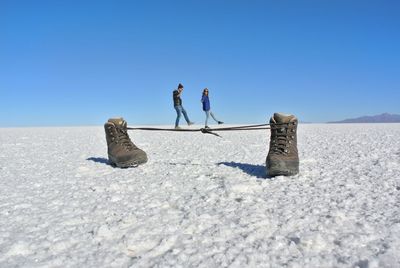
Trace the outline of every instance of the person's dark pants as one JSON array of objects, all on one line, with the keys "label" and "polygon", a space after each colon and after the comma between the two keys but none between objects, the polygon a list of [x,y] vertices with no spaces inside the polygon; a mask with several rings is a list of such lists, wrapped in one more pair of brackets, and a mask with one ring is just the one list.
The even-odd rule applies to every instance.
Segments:
[{"label": "person's dark pants", "polygon": [[181,117],[181,114],[183,114],[187,123],[189,124],[190,121],[186,112],[184,108],[180,105],[178,106],[174,106],[175,109],[177,113],[177,119],[176,117],[175,127],[178,127],[179,126],[179,122]]}]

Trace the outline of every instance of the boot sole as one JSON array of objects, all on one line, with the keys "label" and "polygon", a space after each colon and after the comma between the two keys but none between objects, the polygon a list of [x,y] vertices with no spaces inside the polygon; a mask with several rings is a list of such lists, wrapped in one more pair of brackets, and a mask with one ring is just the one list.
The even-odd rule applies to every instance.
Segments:
[{"label": "boot sole", "polygon": [[138,166],[147,162],[147,159],[143,160],[132,160],[124,162],[118,162],[113,159],[113,157],[109,156],[109,161],[111,165],[120,168],[133,168],[138,167]]},{"label": "boot sole", "polygon": [[266,167],[266,172],[268,176],[279,176],[281,175],[286,176],[290,176],[295,175],[299,173],[299,162],[297,161],[272,161],[266,163],[267,169]]}]

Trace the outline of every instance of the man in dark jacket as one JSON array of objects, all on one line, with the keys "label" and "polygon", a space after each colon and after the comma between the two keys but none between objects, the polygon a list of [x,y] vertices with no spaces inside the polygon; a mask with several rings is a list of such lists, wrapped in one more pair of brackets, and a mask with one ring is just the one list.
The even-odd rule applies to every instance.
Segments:
[{"label": "man in dark jacket", "polygon": [[182,93],[184,88],[182,84],[180,83],[179,82],[178,89],[173,91],[173,97],[174,107],[177,113],[177,116],[175,124],[175,128],[178,129],[180,128],[179,125],[181,114],[183,114],[187,123],[189,126],[193,124],[195,124],[194,123],[190,121],[186,112],[182,105],[182,101],[181,96]]}]

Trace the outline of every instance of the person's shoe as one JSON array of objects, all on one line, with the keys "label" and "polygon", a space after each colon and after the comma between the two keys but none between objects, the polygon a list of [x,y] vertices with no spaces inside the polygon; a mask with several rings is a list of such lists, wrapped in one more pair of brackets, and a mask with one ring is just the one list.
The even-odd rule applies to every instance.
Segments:
[{"label": "person's shoe", "polygon": [[181,128],[178,126],[175,127],[176,130],[180,130]]},{"label": "person's shoe", "polygon": [[188,125],[189,126],[190,126],[194,124],[194,122],[191,122],[191,121],[187,123]]},{"label": "person's shoe", "polygon": [[210,129],[210,127],[208,126],[203,127],[206,129]]},{"label": "person's shoe", "polygon": [[105,130],[108,149],[108,154],[109,162],[113,165],[121,168],[136,167],[139,165],[147,162],[147,156],[145,152],[137,147],[131,140],[127,132],[127,122],[122,118],[114,118],[107,121],[104,126]]},{"label": "person's shoe", "polygon": [[270,120],[270,124],[271,134],[269,152],[266,161],[266,169],[267,175],[272,176],[284,175],[287,176],[298,174],[299,170],[299,161],[297,145],[297,131],[298,119],[293,115],[289,115],[278,113],[274,113],[273,117]]},{"label": "person's shoe", "polygon": [[220,121],[218,121],[218,124],[224,124],[224,122]]}]

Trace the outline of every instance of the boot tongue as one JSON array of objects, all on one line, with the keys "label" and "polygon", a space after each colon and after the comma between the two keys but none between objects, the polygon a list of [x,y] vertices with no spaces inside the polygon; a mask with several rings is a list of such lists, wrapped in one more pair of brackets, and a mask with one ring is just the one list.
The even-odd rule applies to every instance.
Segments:
[{"label": "boot tongue", "polygon": [[275,123],[280,124],[284,123],[288,123],[292,121],[292,119],[295,119],[295,117],[294,115],[290,115],[281,113],[274,113],[273,118],[271,118]]},{"label": "boot tongue", "polygon": [[127,123],[122,117],[120,118],[112,118],[107,121],[111,123],[112,123],[117,126],[122,128],[126,128],[127,127]]}]

